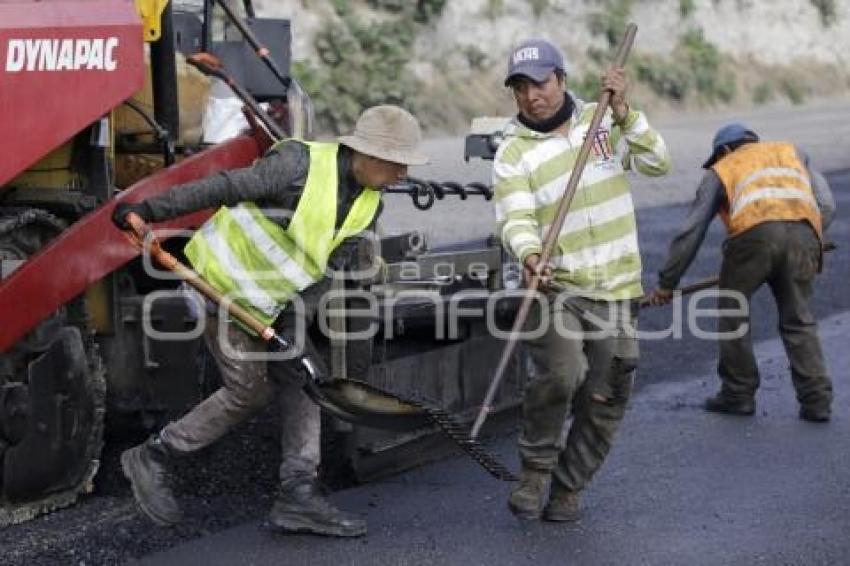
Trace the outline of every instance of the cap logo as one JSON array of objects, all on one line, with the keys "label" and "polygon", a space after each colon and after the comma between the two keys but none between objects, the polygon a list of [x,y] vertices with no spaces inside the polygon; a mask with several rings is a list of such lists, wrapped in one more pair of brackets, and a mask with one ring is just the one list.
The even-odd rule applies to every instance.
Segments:
[{"label": "cap logo", "polygon": [[539,49],[536,47],[527,47],[518,50],[514,53],[513,58],[513,64],[516,65],[524,61],[535,60],[539,60],[540,58]]}]

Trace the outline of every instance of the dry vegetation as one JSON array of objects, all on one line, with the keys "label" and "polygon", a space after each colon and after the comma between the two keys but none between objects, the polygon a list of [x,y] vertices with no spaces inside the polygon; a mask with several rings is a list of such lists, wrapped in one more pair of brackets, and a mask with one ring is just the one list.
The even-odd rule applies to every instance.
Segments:
[{"label": "dry vegetation", "polygon": [[[427,81],[412,70],[417,37],[436,23],[449,0],[332,0],[333,14],[316,36],[315,47],[319,61],[295,64],[295,72],[314,97],[321,128],[329,133],[349,129],[362,107],[380,103],[401,103],[416,112],[430,131],[463,132],[472,116],[512,112],[512,101],[498,79],[502,63],[475,46],[463,47],[466,64],[462,72],[443,61],[431,61]],[[820,63],[775,67],[723,55],[705,36],[694,16],[695,0],[678,0],[678,16],[682,24],[674,50],[663,56],[634,52],[629,63],[635,104],[653,111],[687,111],[728,106],[747,106],[786,102],[798,105],[811,97],[845,92],[850,84],[846,71]],[[584,98],[596,98],[599,71],[606,66],[630,16],[634,0],[596,0],[586,26],[605,48],[589,47],[581,66],[569,79],[570,87]],[[834,25],[838,16],[834,0],[811,0],[825,28]],[[482,16],[494,19],[503,16],[505,0],[488,0]],[[535,17],[544,17],[551,8],[551,0],[527,0]]]}]

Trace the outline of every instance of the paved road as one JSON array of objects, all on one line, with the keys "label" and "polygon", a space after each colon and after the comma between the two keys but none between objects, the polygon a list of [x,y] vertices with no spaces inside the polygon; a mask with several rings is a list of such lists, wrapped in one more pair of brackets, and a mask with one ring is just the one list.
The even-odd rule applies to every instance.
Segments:
[{"label": "paved road", "polygon": [[[146,558],[139,563],[161,566],[200,563],[210,566],[244,564],[445,564],[486,565],[534,563],[545,564],[846,564],[850,500],[850,427],[847,410],[838,409],[835,421],[826,426],[803,423],[797,420],[780,345],[775,339],[759,344],[759,355],[766,372],[758,418],[744,420],[707,414],[692,405],[714,386],[710,370],[683,387],[661,385],[638,395],[629,412],[617,447],[583,502],[584,519],[574,526],[518,522],[504,509],[508,488],[482,475],[466,459],[447,460],[387,481],[338,494],[335,501],[350,508],[363,510],[370,523],[370,535],[359,541],[318,540],[312,537],[272,537],[254,522]],[[846,314],[826,321],[823,328],[832,367],[845,367],[850,360],[837,346],[844,339],[850,319]],[[513,452],[512,437],[494,443],[496,451],[508,458]],[[847,389],[839,388],[838,407],[847,407]]]},{"label": "paved road", "polygon": [[[147,564],[170,563],[250,564],[291,563],[441,563],[526,562],[535,557],[549,563],[573,558],[589,563],[680,563],[693,557],[714,563],[757,562],[753,553],[762,552],[770,563],[826,563],[848,547],[831,534],[848,527],[840,510],[848,507],[845,456],[848,452],[847,361],[844,318],[829,318],[850,311],[850,174],[832,175],[841,211],[830,236],[841,245],[818,284],[814,310],[826,322],[827,346],[839,396],[835,422],[826,427],[811,429],[796,421],[784,360],[778,354],[764,365],[768,372],[761,407],[768,414],[743,425],[704,415],[696,406],[712,389],[715,348],[686,335],[678,342],[643,342],[638,392],[616,452],[589,493],[583,524],[563,530],[544,525],[518,526],[503,508],[507,487],[491,481],[464,459],[450,460],[385,481],[334,495],[344,504],[363,511],[372,526],[369,538],[352,542],[270,537],[258,527],[273,494],[279,448],[274,409],[242,426],[213,448],[179,465],[177,489],[188,518],[177,529],[156,529],[136,512],[117,462],[121,449],[137,439],[108,439],[94,493],[75,506],[21,525],[0,530],[0,565],[118,564],[141,554]],[[660,187],[639,180],[635,188],[647,287],[652,285],[672,231],[684,214],[699,173],[696,167],[714,128],[734,115],[715,115],[658,122],[674,151],[676,167],[670,186]],[[804,146],[821,166],[850,166],[845,146],[835,142],[850,137],[849,104],[748,114],[746,119],[771,137],[788,137]],[[387,206],[388,232],[428,224],[442,227],[433,237],[436,243],[460,240],[492,229],[491,205],[480,201],[444,202],[428,213],[417,212],[401,197]],[[429,141],[437,158],[428,177],[472,180],[468,167],[485,170],[490,164],[463,165],[457,141]],[[769,353],[776,323],[769,296],[763,292],[755,297],[754,336]],[[688,278],[695,279],[717,272],[722,229],[716,222]],[[669,308],[644,312],[640,322],[644,329],[664,329],[670,322]],[[493,447],[515,466],[513,436],[496,440]],[[717,484],[739,472],[746,480],[739,489]],[[718,541],[725,534],[736,536],[726,544]],[[799,553],[784,554],[792,545]],[[823,455],[817,446],[830,447]]]},{"label": "paved road", "polygon": [[[520,564],[843,564],[850,550],[850,389],[847,385],[850,356],[846,337],[850,327],[850,295],[847,290],[850,231],[850,172],[831,176],[841,210],[830,236],[841,245],[818,284],[817,311],[821,320],[821,334],[836,387],[835,419],[827,425],[799,422],[782,346],[773,329],[775,322],[768,296],[758,296],[753,305],[757,353],[764,376],[756,418],[725,417],[704,412],[698,404],[717,387],[713,371],[715,346],[692,339],[645,344],[639,378],[643,385],[631,404],[616,448],[583,501],[584,519],[574,526],[518,522],[504,508],[509,486],[490,479],[464,458],[453,458],[383,481],[335,494],[334,499],[347,508],[360,510],[370,523],[370,534],[364,539],[349,541],[270,535],[255,521],[142,558],[140,564],[158,565],[203,563],[209,566],[241,564]],[[658,266],[670,228],[684,211],[678,206],[641,211],[641,233],[650,274]],[[716,269],[720,231],[715,227],[695,270],[706,274]],[[492,439],[492,449],[516,467],[514,435]],[[647,325],[663,328],[666,314],[659,308],[645,316]]]}]

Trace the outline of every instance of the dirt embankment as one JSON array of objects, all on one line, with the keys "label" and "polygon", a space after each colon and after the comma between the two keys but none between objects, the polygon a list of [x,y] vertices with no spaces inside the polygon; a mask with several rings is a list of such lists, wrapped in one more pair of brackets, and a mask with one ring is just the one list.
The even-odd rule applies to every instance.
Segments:
[{"label": "dirt embankment", "polygon": [[326,131],[347,128],[362,106],[380,102],[398,102],[414,109],[431,132],[458,133],[468,126],[470,116],[511,112],[513,102],[501,83],[507,54],[518,41],[531,36],[546,37],[561,46],[568,60],[570,86],[583,95],[595,92],[597,72],[609,62],[611,46],[618,40],[627,21],[638,23],[639,32],[629,65],[637,104],[658,114],[711,109],[759,107],[779,103],[800,104],[818,98],[846,95],[850,81],[850,5],[839,0],[776,0],[768,3],[751,0],[563,0],[351,0],[345,3],[328,0],[257,0],[258,10],[263,15],[292,18],[295,72],[309,88]]}]

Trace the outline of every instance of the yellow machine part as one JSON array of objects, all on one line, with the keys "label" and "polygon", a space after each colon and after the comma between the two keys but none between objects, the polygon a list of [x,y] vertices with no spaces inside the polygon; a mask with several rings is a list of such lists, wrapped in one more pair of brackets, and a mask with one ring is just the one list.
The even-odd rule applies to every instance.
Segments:
[{"label": "yellow machine part", "polygon": [[[11,181],[8,185],[19,188],[31,188],[40,189],[45,188],[76,189],[84,185],[85,180],[81,174],[72,170],[72,162],[74,158],[74,146],[77,141],[76,136],[49,153],[36,163]],[[112,113],[109,113],[107,122],[109,129],[106,140],[110,161],[114,161],[114,122]]]},{"label": "yellow machine part", "polygon": [[146,42],[156,41],[160,38],[161,32],[161,17],[164,10],[168,4],[169,0],[135,0],[135,5],[137,12],[142,20],[143,28],[143,37]]},{"label": "yellow machine part", "polygon": [[89,323],[92,330],[99,334],[105,334],[113,331],[111,304],[111,299],[108,287],[109,283],[109,279],[102,279],[91,286],[86,290],[85,295],[86,306],[90,316]]},{"label": "yellow machine part", "polygon": [[73,151],[73,139],[49,153],[39,161],[10,182],[9,186],[21,188],[71,188],[81,185],[81,179],[70,170]]},{"label": "yellow machine part", "polygon": [[[178,96],[180,123],[177,145],[194,146],[201,142],[203,113],[209,96],[210,86],[210,79],[186,63],[184,56],[178,52],[176,70],[178,85]],[[164,164],[162,156],[155,154],[120,154],[116,157],[115,170],[117,188],[124,188],[162,168]],[[116,134],[134,136],[137,143],[144,144],[152,144],[156,141],[149,124],[133,110],[126,106],[120,106],[114,110]],[[150,116],[153,116],[153,100],[149,53],[145,53],[146,76],[143,88],[131,99]]]}]

